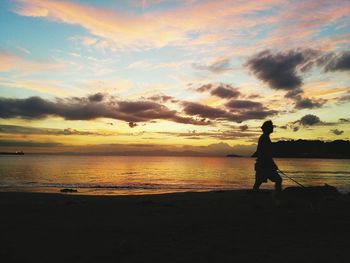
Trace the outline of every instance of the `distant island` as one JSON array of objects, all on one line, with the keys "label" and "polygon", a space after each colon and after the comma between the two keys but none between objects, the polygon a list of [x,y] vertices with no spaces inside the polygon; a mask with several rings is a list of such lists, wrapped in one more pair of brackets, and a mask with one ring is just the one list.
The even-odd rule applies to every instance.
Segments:
[{"label": "distant island", "polygon": [[[350,141],[342,140],[337,140],[329,142],[326,142],[318,140],[291,140],[289,141],[280,141],[272,143],[273,151],[273,156],[279,158],[321,158],[344,159],[350,159]],[[256,157],[256,151],[251,157]]]},{"label": "distant island", "polygon": [[15,152],[0,152],[0,155],[24,155],[24,152],[22,151],[19,151]]},{"label": "distant island", "polygon": [[239,158],[243,157],[243,156],[235,154],[229,154],[225,156],[228,157],[232,157]]}]

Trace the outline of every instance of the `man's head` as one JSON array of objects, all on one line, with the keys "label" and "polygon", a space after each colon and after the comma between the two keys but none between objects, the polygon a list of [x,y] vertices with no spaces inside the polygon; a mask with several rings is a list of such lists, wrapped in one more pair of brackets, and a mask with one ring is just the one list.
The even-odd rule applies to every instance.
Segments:
[{"label": "man's head", "polygon": [[273,132],[273,125],[272,121],[268,120],[270,121],[265,121],[261,127],[261,130],[262,128],[264,134],[269,134]]}]

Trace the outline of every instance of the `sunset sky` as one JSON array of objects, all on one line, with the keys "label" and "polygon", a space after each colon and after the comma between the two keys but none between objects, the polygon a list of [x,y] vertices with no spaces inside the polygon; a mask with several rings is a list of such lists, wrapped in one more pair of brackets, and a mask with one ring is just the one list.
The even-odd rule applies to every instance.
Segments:
[{"label": "sunset sky", "polygon": [[0,151],[49,152],[82,152],[129,153],[134,152],[191,151],[215,154],[239,153],[248,154],[254,150],[263,120],[271,119],[276,126],[272,141],[292,139],[350,140],[350,1],[289,1],[277,0],[255,1],[144,0],[76,1],[6,0],[0,2]]}]

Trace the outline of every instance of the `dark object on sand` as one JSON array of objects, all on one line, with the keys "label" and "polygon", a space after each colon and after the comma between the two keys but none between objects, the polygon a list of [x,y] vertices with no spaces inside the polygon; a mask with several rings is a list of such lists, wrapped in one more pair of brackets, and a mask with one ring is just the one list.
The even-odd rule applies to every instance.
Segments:
[{"label": "dark object on sand", "polygon": [[284,204],[288,204],[295,207],[307,207],[314,211],[320,210],[327,202],[337,200],[341,195],[339,191],[334,187],[326,184],[323,186],[299,187],[288,187],[284,189],[281,196],[281,200]]},{"label": "dark object on sand", "polygon": [[66,189],[61,189],[60,192],[65,193],[75,193],[79,191],[75,189],[65,188]]},{"label": "dark object on sand", "polygon": [[324,186],[320,186],[300,187],[288,187],[283,190],[283,194],[286,195],[292,195],[298,197],[302,197],[317,196],[319,197],[324,196],[322,197],[329,196],[336,196],[340,195],[340,194],[336,187],[326,184]]}]

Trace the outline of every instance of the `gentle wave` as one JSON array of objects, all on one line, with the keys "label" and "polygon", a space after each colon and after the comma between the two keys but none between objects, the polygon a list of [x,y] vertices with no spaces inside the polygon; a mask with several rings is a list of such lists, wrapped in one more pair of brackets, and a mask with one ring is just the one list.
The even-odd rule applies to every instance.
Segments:
[{"label": "gentle wave", "polygon": [[64,184],[38,183],[28,182],[28,183],[12,185],[6,184],[8,185],[1,185],[0,188],[7,188],[11,187],[28,188],[34,187],[39,188],[60,188],[58,189],[67,188],[93,189],[113,189],[118,190],[120,189],[124,190],[128,189],[132,190],[135,189],[146,190],[150,189],[151,190],[159,190],[163,189],[168,190],[201,190],[206,189],[210,190],[221,189],[233,189],[233,186],[223,185],[174,185],[160,184],[126,185],[111,185],[89,184]]},{"label": "gentle wave", "polygon": [[[78,192],[90,194],[96,192],[131,194],[144,192],[149,193],[169,191],[175,192],[188,191],[244,189],[251,188],[254,183],[254,166],[255,160],[251,158],[183,157],[160,157],[78,156],[27,156],[19,158],[0,158],[0,190],[5,191],[9,189],[16,191],[51,191],[57,192],[58,189],[67,188],[82,189]],[[306,186],[329,184],[345,191],[350,191],[350,162],[346,160],[291,159],[277,159],[276,161],[281,170],[291,177]],[[296,184],[285,177],[282,185],[286,187]],[[274,188],[273,183],[262,184],[262,188]]]}]

